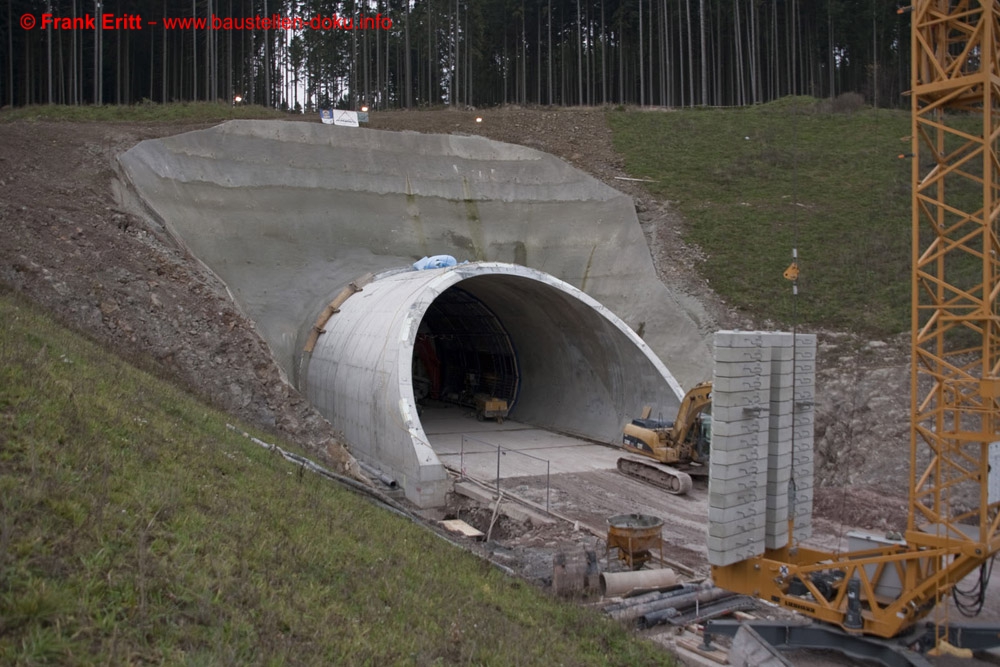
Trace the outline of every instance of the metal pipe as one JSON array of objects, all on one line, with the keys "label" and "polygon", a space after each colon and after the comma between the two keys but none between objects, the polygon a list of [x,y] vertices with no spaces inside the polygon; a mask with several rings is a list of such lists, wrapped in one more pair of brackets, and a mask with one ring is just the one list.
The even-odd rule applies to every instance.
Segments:
[{"label": "metal pipe", "polygon": [[669,608],[681,609],[695,603],[699,596],[706,596],[715,591],[728,594],[729,592],[713,587],[692,591],[687,591],[680,595],[666,595],[657,600],[612,612],[608,615],[616,620],[623,621],[632,620]]},{"label": "metal pipe", "polygon": [[548,460],[546,460],[547,471],[546,472],[546,512],[550,512],[550,470],[551,462]]},{"label": "metal pipe", "polygon": [[674,603],[671,598],[675,599],[681,595],[685,595],[690,593],[690,589],[686,590],[675,591],[667,594],[661,594],[657,597],[633,604],[624,602],[604,610],[608,615],[617,620],[631,620],[649,612],[665,608]]},{"label": "metal pipe", "polygon": [[391,489],[396,489],[398,485],[397,481],[393,478],[367,463],[359,461],[359,467],[371,477],[376,478]]},{"label": "metal pipe", "polygon": [[602,608],[605,613],[649,603],[670,597],[685,594],[698,588],[697,584],[678,584],[666,592],[654,591],[632,597],[624,598],[619,602],[608,605]]},{"label": "metal pipe", "polygon": [[675,625],[687,625],[691,623],[699,623],[704,620],[731,613],[754,608],[756,604],[752,598],[731,593],[713,601],[702,604],[697,602],[682,609],[672,608],[648,614],[639,619],[639,627],[644,628],[649,628],[665,622]]},{"label": "metal pipe", "polygon": [[669,619],[679,615],[687,608],[703,603],[708,603],[733,597],[737,594],[727,590],[718,588],[713,588],[705,591],[700,591],[689,596],[682,596],[670,601],[670,606],[642,614],[642,626],[647,627],[652,627]]}]

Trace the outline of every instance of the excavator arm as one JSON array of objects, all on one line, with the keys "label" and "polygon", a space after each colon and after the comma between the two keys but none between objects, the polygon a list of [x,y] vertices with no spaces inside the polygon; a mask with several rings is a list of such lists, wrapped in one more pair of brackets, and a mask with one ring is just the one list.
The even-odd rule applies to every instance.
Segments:
[{"label": "excavator arm", "polygon": [[677,419],[674,423],[670,433],[670,441],[674,446],[681,447],[688,441],[692,429],[697,422],[698,418],[711,404],[712,382],[702,382],[687,392],[680,405]]}]

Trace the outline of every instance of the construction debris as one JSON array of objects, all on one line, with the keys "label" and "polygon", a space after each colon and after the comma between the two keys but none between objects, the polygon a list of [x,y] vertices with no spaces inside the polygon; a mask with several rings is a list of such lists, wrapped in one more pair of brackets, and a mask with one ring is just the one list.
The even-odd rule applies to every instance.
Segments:
[{"label": "construction debris", "polygon": [[441,525],[448,531],[457,533],[467,537],[479,540],[485,537],[484,533],[462,520],[458,519],[447,520],[441,521]]}]

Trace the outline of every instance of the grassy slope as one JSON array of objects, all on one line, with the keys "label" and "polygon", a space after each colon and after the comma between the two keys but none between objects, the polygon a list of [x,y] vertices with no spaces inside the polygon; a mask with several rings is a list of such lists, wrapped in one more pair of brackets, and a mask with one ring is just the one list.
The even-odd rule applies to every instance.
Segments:
[{"label": "grassy slope", "polygon": [[[909,194],[910,162],[897,157],[910,149],[901,139],[910,133],[907,111],[864,110],[851,114],[819,113],[809,100],[788,100],[744,109],[707,109],[664,112],[619,111],[608,114],[616,145],[631,176],[655,179],[647,188],[656,195],[672,201],[689,223],[685,238],[701,247],[707,256],[703,271],[712,286],[729,302],[756,315],[788,326],[796,318],[801,323],[886,335],[909,329],[910,198]],[[801,269],[799,302],[793,305],[790,285],[783,277],[796,237]]]},{"label": "grassy slope", "polygon": [[429,531],[313,475],[301,474],[279,458],[226,429],[226,418],[162,381],[134,368],[61,327],[18,300],[0,293],[0,664],[129,664],[143,662],[175,664],[427,664],[469,662],[480,664],[651,664],[667,662],[664,654],[589,611],[558,602],[443,541]]}]

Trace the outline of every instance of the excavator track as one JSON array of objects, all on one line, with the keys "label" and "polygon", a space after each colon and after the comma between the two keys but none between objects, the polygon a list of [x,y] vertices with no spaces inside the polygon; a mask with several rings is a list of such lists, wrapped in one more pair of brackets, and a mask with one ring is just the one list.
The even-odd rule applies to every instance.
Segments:
[{"label": "excavator track", "polygon": [[625,475],[653,485],[663,489],[669,493],[676,495],[685,495],[692,489],[692,477],[684,472],[664,466],[651,464],[629,458],[619,458],[617,464],[618,470]]}]

